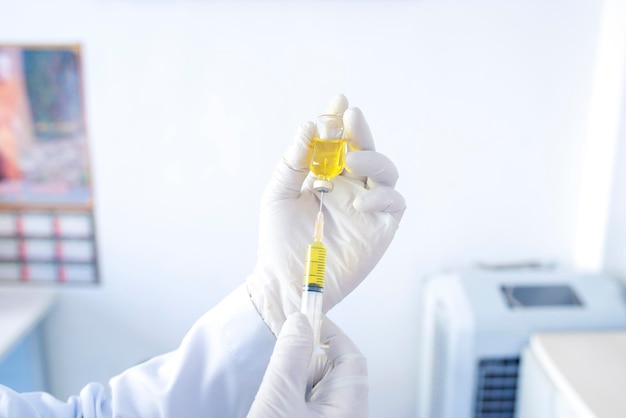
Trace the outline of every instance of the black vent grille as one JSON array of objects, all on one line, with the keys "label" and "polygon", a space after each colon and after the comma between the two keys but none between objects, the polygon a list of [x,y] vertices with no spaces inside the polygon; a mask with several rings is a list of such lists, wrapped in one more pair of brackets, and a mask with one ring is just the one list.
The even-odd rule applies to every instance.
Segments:
[{"label": "black vent grille", "polygon": [[483,359],[479,361],[478,373],[478,377],[474,418],[514,418],[518,372],[519,368],[519,357],[513,357],[509,358]]}]

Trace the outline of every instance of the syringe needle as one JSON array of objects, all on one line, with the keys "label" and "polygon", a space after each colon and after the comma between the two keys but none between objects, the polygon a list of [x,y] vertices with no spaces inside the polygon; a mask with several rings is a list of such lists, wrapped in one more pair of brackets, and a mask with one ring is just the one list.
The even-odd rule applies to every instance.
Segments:
[{"label": "syringe needle", "polygon": [[320,206],[319,211],[321,212],[323,208],[323,204],[324,196],[326,192],[325,191],[321,191],[320,194]]},{"label": "syringe needle", "polygon": [[320,244],[323,238],[324,222],[324,216],[322,211],[319,211],[316,218],[314,233],[314,242],[319,242]]}]

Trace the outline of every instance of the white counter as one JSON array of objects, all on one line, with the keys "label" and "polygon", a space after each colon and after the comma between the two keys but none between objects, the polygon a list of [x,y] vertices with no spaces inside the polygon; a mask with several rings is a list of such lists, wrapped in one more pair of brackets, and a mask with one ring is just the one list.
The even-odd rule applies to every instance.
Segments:
[{"label": "white counter", "polygon": [[626,418],[626,396],[624,390],[626,386],[626,332],[596,332],[588,333],[538,334],[532,337],[530,346],[523,355],[519,397],[518,418]]},{"label": "white counter", "polygon": [[57,296],[57,291],[53,289],[17,287],[8,287],[4,288],[0,288],[0,361],[28,334],[38,325],[55,303]]}]

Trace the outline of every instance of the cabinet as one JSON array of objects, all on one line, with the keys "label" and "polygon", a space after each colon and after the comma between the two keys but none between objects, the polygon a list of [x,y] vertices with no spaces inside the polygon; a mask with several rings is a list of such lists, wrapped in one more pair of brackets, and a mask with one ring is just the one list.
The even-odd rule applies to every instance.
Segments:
[{"label": "cabinet", "polygon": [[533,335],[529,346],[524,353],[522,360],[518,399],[519,405],[517,418],[622,418],[626,416],[626,398],[623,391],[626,386],[626,332],[594,332],[592,333],[558,333]]},{"label": "cabinet", "polygon": [[43,328],[42,322],[56,301],[56,294],[54,290],[43,289],[21,288],[0,288],[0,384],[7,386],[19,392],[47,390],[44,346],[42,332]]}]

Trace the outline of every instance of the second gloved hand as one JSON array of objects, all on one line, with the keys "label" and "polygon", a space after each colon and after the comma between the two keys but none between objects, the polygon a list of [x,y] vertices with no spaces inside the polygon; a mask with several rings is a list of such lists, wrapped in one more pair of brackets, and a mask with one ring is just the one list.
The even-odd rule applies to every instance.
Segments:
[{"label": "second gloved hand", "polygon": [[316,384],[311,392],[309,399],[305,400],[305,393],[310,361],[313,350],[313,336],[311,327],[304,315],[297,313],[288,318],[279,336],[264,377],[247,418],[320,418],[327,417],[340,418],[344,417],[365,418],[369,413],[368,397],[367,364],[365,359],[351,340],[337,327],[326,319],[322,328],[323,341],[328,344],[325,355],[319,356],[315,366]]},{"label": "second gloved hand", "polygon": [[[328,250],[323,309],[325,313],[351,292],[370,272],[378,262],[391,242],[405,208],[404,198],[394,189],[398,176],[395,166],[387,157],[377,152],[367,122],[358,108],[348,108],[347,98],[339,94],[331,102],[325,113],[343,115],[344,133],[350,151],[346,154],[346,170],[334,179],[334,190],[324,198],[325,228],[323,241]],[[316,127],[311,121],[300,126],[292,145],[284,155],[264,193],[261,208],[258,260],[254,271],[247,281],[250,296],[258,311],[274,334],[278,335],[287,315],[300,310],[306,248],[312,240],[316,214],[319,208],[319,194],[312,189],[314,178],[309,172],[311,142],[316,133]]]}]

